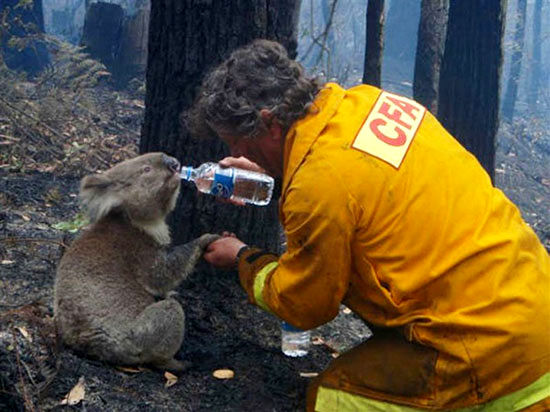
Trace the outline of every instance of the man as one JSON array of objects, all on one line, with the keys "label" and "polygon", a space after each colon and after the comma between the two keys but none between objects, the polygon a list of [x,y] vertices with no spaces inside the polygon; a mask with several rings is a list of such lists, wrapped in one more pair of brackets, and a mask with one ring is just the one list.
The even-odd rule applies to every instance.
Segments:
[{"label": "man", "polygon": [[535,234],[522,219],[517,208],[492,183],[480,164],[421,105],[409,99],[365,85],[346,90],[331,82],[321,87],[306,75],[299,64],[289,59],[282,45],[260,39],[236,51],[206,77],[190,117],[192,131],[197,134],[215,133],[229,145],[233,157],[222,161],[227,165],[257,168],[249,159],[272,175],[282,177],[280,216],[287,238],[287,252],[280,257],[247,245],[233,236],[211,243],[204,258],[217,267],[238,266],[240,281],[252,302],[301,329],[311,329],[334,319],[342,302],[374,327],[374,337],[337,358],[310,386],[306,408],[319,411],[356,410],[407,411],[420,409],[441,410],[482,406],[484,411],[543,410],[550,409],[550,258]]}]

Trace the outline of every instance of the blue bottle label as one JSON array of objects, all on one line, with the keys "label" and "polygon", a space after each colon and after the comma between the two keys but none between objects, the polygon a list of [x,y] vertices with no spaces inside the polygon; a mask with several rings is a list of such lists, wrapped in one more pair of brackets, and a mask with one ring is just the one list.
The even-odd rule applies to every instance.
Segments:
[{"label": "blue bottle label", "polygon": [[287,322],[283,321],[281,321],[281,326],[282,330],[289,332],[294,332],[292,333],[300,332],[304,332],[304,330],[297,328]]},{"label": "blue bottle label", "polygon": [[210,192],[213,195],[218,196],[224,198],[230,198],[233,193],[234,185],[234,174],[233,169],[229,168],[225,169],[220,169],[215,173]]}]

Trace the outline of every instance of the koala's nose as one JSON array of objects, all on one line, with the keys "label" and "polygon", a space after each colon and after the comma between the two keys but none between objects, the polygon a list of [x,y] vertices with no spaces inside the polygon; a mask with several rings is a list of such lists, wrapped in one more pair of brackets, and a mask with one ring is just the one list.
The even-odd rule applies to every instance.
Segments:
[{"label": "koala's nose", "polygon": [[179,172],[181,167],[180,168],[180,164],[178,160],[172,157],[163,154],[162,159],[163,163],[171,170],[175,172]]}]

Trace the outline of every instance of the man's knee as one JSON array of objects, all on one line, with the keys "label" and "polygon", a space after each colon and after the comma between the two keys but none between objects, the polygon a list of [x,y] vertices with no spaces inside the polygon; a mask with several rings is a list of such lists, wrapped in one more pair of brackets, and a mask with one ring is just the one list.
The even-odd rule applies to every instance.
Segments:
[{"label": "man's knee", "polygon": [[328,398],[338,392],[351,395],[344,395],[352,404],[361,397],[399,403],[404,401],[408,405],[420,404],[419,399],[430,399],[433,395],[433,389],[437,351],[406,341],[400,334],[389,331],[384,331],[358,346],[343,354],[332,362],[327,369],[310,383],[307,395],[307,411],[314,411],[320,397]]}]

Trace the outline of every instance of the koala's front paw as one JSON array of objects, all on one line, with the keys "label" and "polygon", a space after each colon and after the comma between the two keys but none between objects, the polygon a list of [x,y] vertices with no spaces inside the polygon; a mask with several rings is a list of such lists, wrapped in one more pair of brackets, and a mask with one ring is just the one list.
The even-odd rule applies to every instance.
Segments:
[{"label": "koala's front paw", "polygon": [[221,236],[216,234],[206,233],[208,234],[204,234],[198,239],[199,241],[199,245],[202,250],[206,249],[207,246],[211,243],[221,238]]}]

